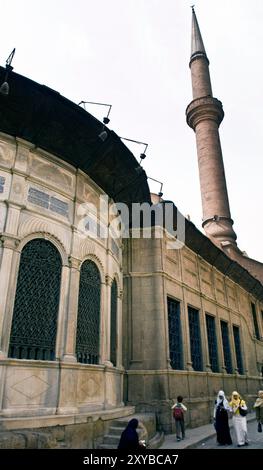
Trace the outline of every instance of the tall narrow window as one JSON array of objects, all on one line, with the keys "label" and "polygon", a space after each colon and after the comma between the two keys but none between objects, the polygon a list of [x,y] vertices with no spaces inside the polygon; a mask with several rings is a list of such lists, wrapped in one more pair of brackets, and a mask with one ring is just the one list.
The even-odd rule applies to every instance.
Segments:
[{"label": "tall narrow window", "polygon": [[232,362],[230,348],[229,335],[228,326],[227,322],[223,321],[221,321],[221,331],[222,335],[223,351],[224,359],[226,370],[227,373],[231,374],[232,372]]},{"label": "tall narrow window", "polygon": [[211,367],[212,372],[217,372],[219,371],[218,362],[217,343],[216,330],[215,323],[215,319],[213,316],[206,314],[206,319],[207,337],[208,343],[209,359]]},{"label": "tall narrow window", "polygon": [[200,336],[199,313],[199,311],[191,307],[188,307],[189,327],[190,339],[191,357],[193,369],[197,371],[203,371],[202,358],[201,340]]},{"label": "tall narrow window", "polygon": [[235,347],[236,357],[237,367],[239,374],[244,374],[243,364],[242,357],[240,340],[239,327],[233,325],[233,332]]},{"label": "tall narrow window", "polygon": [[76,348],[76,353],[77,361],[82,363],[95,364],[99,363],[100,328],[100,310],[101,288],[101,282],[99,270],[94,262],[87,260],[81,265],[79,294],[77,327]]},{"label": "tall narrow window", "polygon": [[170,360],[171,366],[173,369],[182,370],[183,368],[183,361],[182,338],[181,330],[180,307],[180,303],[173,299],[169,298],[167,299],[168,305],[168,322],[169,338]]},{"label": "tall narrow window", "polygon": [[254,330],[256,338],[256,339],[260,340],[260,336],[258,322],[257,318],[256,307],[254,303],[251,303],[252,314],[253,318],[254,326]]},{"label": "tall narrow window", "polygon": [[110,329],[110,360],[114,366],[116,366],[116,362],[117,340],[117,285],[116,280],[114,280],[111,287],[111,313],[110,320],[111,318]]},{"label": "tall narrow window", "polygon": [[20,265],[19,269],[15,299],[12,324],[9,348],[9,357],[22,359],[51,360],[55,360],[55,350],[57,326],[57,318],[59,303],[61,272],[62,264],[60,254],[53,244],[43,239],[34,239],[26,244],[21,253]]}]

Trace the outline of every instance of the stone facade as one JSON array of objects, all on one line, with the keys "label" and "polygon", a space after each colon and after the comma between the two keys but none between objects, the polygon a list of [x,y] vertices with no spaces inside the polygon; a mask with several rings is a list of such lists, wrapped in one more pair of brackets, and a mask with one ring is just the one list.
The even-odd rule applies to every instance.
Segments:
[{"label": "stone facade", "polygon": [[[209,422],[212,417],[214,399],[219,389],[223,389],[228,396],[236,389],[245,396],[250,406],[253,401],[256,393],[262,382],[260,375],[263,359],[263,345],[262,340],[256,339],[251,308],[251,302],[255,305],[258,318],[261,339],[263,335],[263,324],[261,319],[263,304],[250,294],[187,247],[176,250],[169,249],[170,238],[164,234],[163,238],[155,239],[129,239],[124,250],[124,316],[123,321],[124,329],[124,363],[127,370],[126,396],[127,403],[135,405],[139,411],[157,411],[159,427],[167,432],[171,432],[173,425],[170,408],[178,395],[184,396],[189,410],[187,414],[187,425],[194,426]],[[183,362],[181,370],[173,370],[170,363],[168,308],[167,303],[168,298],[176,300],[180,305]],[[188,306],[198,310],[201,340],[202,371],[194,371],[191,356],[188,313]],[[209,357],[206,318],[208,314],[214,318],[217,342],[218,370],[215,374],[212,371]],[[228,325],[232,373],[227,373],[224,359],[220,321]],[[241,352],[243,364],[243,373],[239,374],[232,326],[238,327],[240,336]]]},{"label": "stone facade", "polygon": [[[121,268],[122,262],[122,251],[118,240],[114,240],[110,237],[94,238],[91,233],[85,233],[85,204],[92,203],[94,211],[99,204],[100,198],[104,193],[87,175],[49,154],[22,140],[1,135],[0,144],[0,178],[2,183],[0,197],[0,227],[1,235],[0,268],[0,413],[3,417],[62,414],[75,413],[109,409],[123,406],[123,377],[121,336],[122,282]],[[24,359],[17,359],[8,357],[9,342],[21,252],[28,242],[35,239],[49,240],[59,252],[62,262],[61,279],[56,338],[55,361],[39,361]],[[92,260],[98,269],[101,280],[100,345],[98,365],[78,363],[75,355],[78,306],[78,294],[81,265],[86,260]],[[110,361],[110,293],[113,280],[117,283],[117,323],[116,368]],[[108,222],[102,218],[99,222],[107,228]]]}]

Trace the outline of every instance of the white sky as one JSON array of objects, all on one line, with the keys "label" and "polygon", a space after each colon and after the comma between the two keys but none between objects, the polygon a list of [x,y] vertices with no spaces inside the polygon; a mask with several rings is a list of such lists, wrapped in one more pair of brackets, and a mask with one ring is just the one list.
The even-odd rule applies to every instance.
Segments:
[{"label": "white sky", "polygon": [[[82,100],[113,104],[109,127],[121,136],[148,143],[147,158],[142,163],[148,175],[164,183],[164,198],[173,200],[183,214],[190,214],[192,220],[200,229],[202,213],[196,150],[194,132],[185,123],[185,110],[192,98],[190,71],[188,66],[190,55],[191,17],[190,0],[74,0],[0,0],[1,10],[0,49],[0,59],[2,66],[11,51],[16,46],[16,53],[12,64],[15,71],[56,90],[76,103]],[[213,94],[222,101],[225,115],[220,131],[232,217],[240,248],[256,259],[263,261],[261,200],[263,191],[262,180],[263,161],[262,157],[263,99],[262,93],[263,73],[262,61],[263,57],[263,2],[259,0],[196,0],[195,8],[209,60]],[[101,120],[107,112],[107,108],[90,106],[87,110]],[[145,147],[135,144],[130,148],[137,158]],[[150,182],[151,191],[159,192],[159,185]]]}]

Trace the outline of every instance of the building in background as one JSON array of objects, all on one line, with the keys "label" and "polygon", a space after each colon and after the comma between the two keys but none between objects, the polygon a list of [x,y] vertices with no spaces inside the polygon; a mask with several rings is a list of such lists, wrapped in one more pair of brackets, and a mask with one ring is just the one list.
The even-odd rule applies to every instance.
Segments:
[{"label": "building in background", "polygon": [[[188,220],[183,218],[173,203],[155,197],[151,216],[145,228],[143,216],[136,225],[132,217],[134,203],[152,205],[145,171],[117,135],[83,109],[63,97],[57,92],[13,72],[9,74],[9,94],[0,96],[0,431],[11,435],[9,445],[18,446],[14,430],[24,430],[29,446],[42,446],[34,439],[38,431],[49,433],[53,448],[62,440],[69,447],[98,447],[114,422],[138,412],[155,417],[148,425],[148,432],[172,432],[171,406],[177,395],[183,395],[188,407],[188,426],[197,426],[210,421],[216,392],[223,388],[227,396],[237,389],[251,404],[262,383],[263,351],[263,265],[242,255],[238,248],[229,206],[218,128],[223,116],[222,105],[212,94],[207,58],[196,17],[193,10],[192,51],[190,62],[194,98],[187,109],[187,122],[196,132],[205,236]],[[124,238],[118,236],[117,210],[124,204],[128,211]],[[164,214],[169,205],[172,224],[167,228],[165,217],[157,218],[156,213]],[[4,82],[5,70],[0,67],[0,82]]]}]

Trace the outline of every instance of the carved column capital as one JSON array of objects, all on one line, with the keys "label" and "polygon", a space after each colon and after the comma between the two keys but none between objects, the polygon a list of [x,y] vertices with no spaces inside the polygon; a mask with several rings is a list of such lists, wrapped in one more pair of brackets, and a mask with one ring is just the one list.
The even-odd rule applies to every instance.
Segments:
[{"label": "carved column capital", "polygon": [[69,263],[69,267],[74,269],[79,270],[80,268],[81,260],[78,259],[71,256],[69,256],[68,259]]},{"label": "carved column capital", "polygon": [[110,286],[112,282],[112,278],[108,275],[105,275],[105,282],[106,286]]},{"label": "carved column capital", "polygon": [[3,246],[4,248],[8,248],[14,250],[16,250],[18,245],[19,245],[20,241],[21,240],[17,237],[12,235],[7,234],[3,234],[1,237],[1,242],[2,240]]}]

